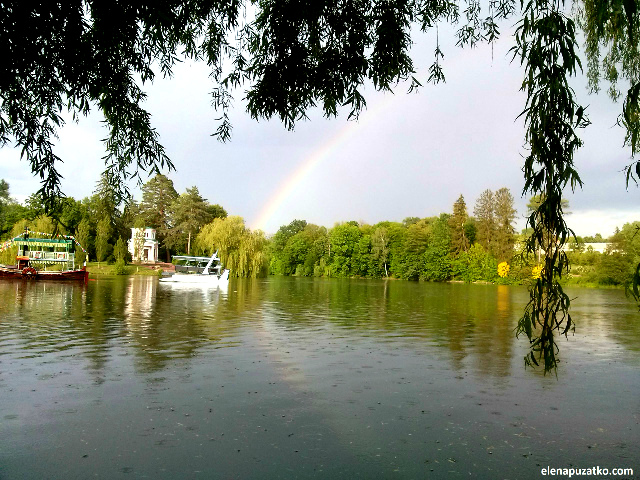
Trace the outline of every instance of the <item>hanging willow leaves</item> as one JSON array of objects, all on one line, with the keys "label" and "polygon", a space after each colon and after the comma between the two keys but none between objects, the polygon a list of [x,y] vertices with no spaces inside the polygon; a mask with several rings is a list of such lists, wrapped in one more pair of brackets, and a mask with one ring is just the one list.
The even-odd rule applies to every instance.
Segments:
[{"label": "hanging willow leaves", "polygon": [[557,368],[555,331],[565,335],[574,327],[569,311],[570,300],[559,283],[562,275],[568,272],[568,258],[562,248],[573,233],[566,224],[563,213],[562,192],[568,184],[572,190],[582,183],[573,163],[574,152],[582,145],[575,131],[589,124],[582,107],[577,104],[568,80],[581,65],[576,52],[575,29],[574,22],[563,14],[561,1],[533,0],[524,6],[523,18],[518,24],[514,56],[519,57],[525,69],[525,78],[521,89],[527,93],[527,102],[523,112],[526,128],[526,139],[530,149],[524,164],[525,183],[523,194],[541,195],[541,202],[527,219],[532,232],[526,244],[526,252],[534,255],[540,248],[545,252],[543,272],[530,289],[530,299],[516,329],[518,335],[524,333],[530,341],[530,352],[525,358],[526,365],[537,365],[542,361],[546,373]]}]

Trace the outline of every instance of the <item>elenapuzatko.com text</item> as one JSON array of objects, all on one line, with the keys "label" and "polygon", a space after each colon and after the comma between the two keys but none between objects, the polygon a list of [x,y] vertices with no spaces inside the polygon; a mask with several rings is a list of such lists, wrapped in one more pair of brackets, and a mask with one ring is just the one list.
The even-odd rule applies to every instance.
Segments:
[{"label": "elenapuzatko.com text", "polygon": [[634,474],[632,468],[613,468],[611,469],[594,466],[595,467],[581,468],[556,468],[546,467],[541,469],[541,474],[544,476],[561,476],[570,478],[576,476],[614,476],[631,478]]}]

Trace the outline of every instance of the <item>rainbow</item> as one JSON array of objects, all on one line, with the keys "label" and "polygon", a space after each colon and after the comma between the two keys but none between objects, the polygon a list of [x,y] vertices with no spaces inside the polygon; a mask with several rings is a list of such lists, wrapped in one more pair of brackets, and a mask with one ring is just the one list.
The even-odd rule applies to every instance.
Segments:
[{"label": "rainbow", "polygon": [[385,94],[385,99],[381,101],[372,109],[362,113],[358,121],[349,121],[344,127],[307,157],[302,160],[298,166],[279,186],[263,207],[254,223],[253,228],[265,231],[270,221],[275,214],[285,203],[297,186],[303,182],[321,161],[329,157],[331,153],[350,139],[374,118],[378,117],[394,100],[394,94]]}]

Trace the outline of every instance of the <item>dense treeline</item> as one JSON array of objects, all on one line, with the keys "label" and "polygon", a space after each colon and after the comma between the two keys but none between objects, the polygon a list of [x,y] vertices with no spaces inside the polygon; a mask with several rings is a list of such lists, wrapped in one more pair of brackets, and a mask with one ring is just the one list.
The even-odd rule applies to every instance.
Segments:
[{"label": "dense treeline", "polygon": [[352,276],[379,278],[390,277],[412,280],[444,281],[448,280],[477,281],[499,281],[497,263],[513,261],[516,239],[514,227],[515,213],[513,198],[506,188],[497,192],[485,191],[475,208],[476,218],[469,217],[464,197],[460,196],[453,206],[453,212],[425,218],[409,217],[400,222],[386,221],[371,225],[348,222],[336,225],[330,230],[298,219],[280,229],[273,237],[270,246],[270,273],[280,275],[325,276],[347,277]]},{"label": "dense treeline", "polygon": [[[84,247],[76,250],[78,260],[90,259],[110,262],[131,260],[125,243],[131,236],[131,227],[151,227],[156,229],[160,248],[160,259],[170,261],[171,254],[192,254],[209,255],[216,251],[234,276],[249,277],[272,275],[349,277],[385,278],[389,277],[409,280],[520,283],[532,277],[536,266],[541,264],[541,258],[521,258],[520,248],[528,232],[517,235],[514,228],[516,214],[513,197],[508,189],[486,190],[477,198],[471,217],[462,194],[452,206],[451,212],[425,218],[409,217],[400,222],[384,221],[371,226],[353,221],[338,224],[329,229],[297,219],[282,227],[269,239],[260,231],[251,231],[240,216],[227,216],[225,209],[202,198],[195,186],[178,195],[170,178],[157,174],[142,187],[142,201],[120,205],[107,175],[101,177],[92,196],[79,201],[65,197],[53,216],[46,216],[40,198],[34,194],[22,205],[11,198],[8,184],[0,179],[0,239],[16,237],[27,228],[35,232],[73,236]],[[586,243],[608,241],[598,234],[592,237],[579,238],[570,245],[571,272],[568,282],[601,285],[622,285],[628,283],[640,258],[640,221],[625,225],[609,239],[608,249],[603,253],[594,252]],[[541,199],[533,197],[527,208],[532,212]],[[5,252],[0,263],[12,263],[11,252]]]}]

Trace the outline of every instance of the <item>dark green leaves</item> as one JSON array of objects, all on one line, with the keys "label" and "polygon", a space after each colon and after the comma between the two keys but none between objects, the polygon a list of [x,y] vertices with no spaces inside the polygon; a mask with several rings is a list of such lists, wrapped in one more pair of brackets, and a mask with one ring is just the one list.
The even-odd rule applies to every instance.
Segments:
[{"label": "dark green leaves", "polygon": [[562,192],[567,185],[573,190],[582,183],[573,165],[573,155],[582,143],[575,131],[589,124],[583,107],[574,102],[574,93],[568,83],[568,77],[574,75],[581,66],[576,50],[575,29],[573,21],[566,17],[556,2],[542,0],[533,0],[525,6],[524,17],[519,23],[516,33],[516,45],[513,49],[514,57],[519,57],[526,70],[522,88],[527,94],[527,102],[522,114],[525,119],[527,141],[530,151],[524,162],[525,185],[523,194],[540,195],[540,203],[530,215],[527,224],[533,231],[526,243],[527,254],[544,254],[542,276],[530,287],[530,300],[516,330],[517,334],[525,333],[530,341],[530,352],[525,358],[526,365],[537,365],[541,359],[544,363],[545,372],[556,369],[557,364],[554,331],[566,335],[573,325],[569,312],[570,300],[558,282],[568,270],[568,259],[563,247],[572,232],[565,222],[563,209]]},{"label": "dark green leaves", "polygon": [[[493,41],[499,33],[495,20],[513,14],[514,0],[491,0],[489,16],[482,15],[479,0],[466,0],[461,4],[448,0],[260,0],[247,9],[244,0],[175,0],[156,2],[108,2],[93,0],[37,3],[12,0],[0,3],[0,54],[3,59],[0,75],[0,145],[15,141],[35,173],[42,178],[42,199],[48,203],[61,194],[53,144],[59,127],[63,126],[62,111],[66,108],[75,122],[96,106],[102,111],[109,133],[105,141],[107,170],[125,196],[126,180],[144,173],[173,168],[142,104],[146,96],[142,87],[158,74],[171,77],[174,64],[184,57],[205,61],[211,70],[213,107],[220,113],[214,135],[224,141],[230,138],[232,129],[229,116],[235,90],[241,89],[250,115],[256,118],[278,117],[289,130],[312,109],[319,105],[326,116],[337,116],[342,106],[348,108],[349,118],[357,118],[366,105],[362,87],[369,81],[377,90],[391,90],[400,82],[409,81],[409,92],[420,86],[410,54],[412,26],[418,25],[424,32],[444,21],[457,22],[463,10],[464,25],[460,28],[461,43],[473,45],[479,41]],[[440,62],[444,55],[437,44],[434,63],[429,70],[428,82],[438,83],[445,79]]]}]

